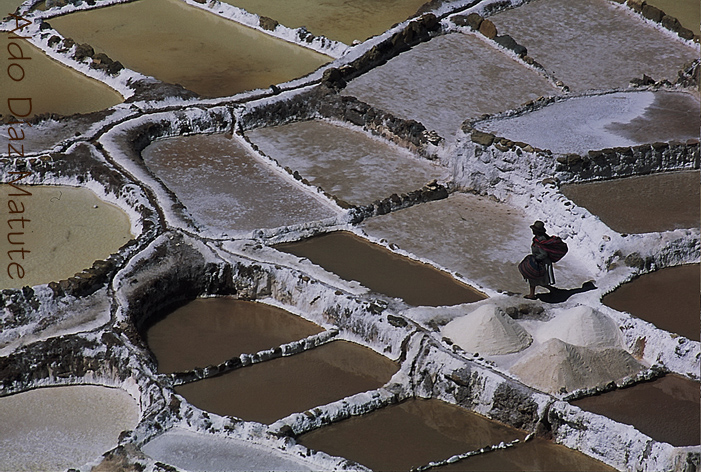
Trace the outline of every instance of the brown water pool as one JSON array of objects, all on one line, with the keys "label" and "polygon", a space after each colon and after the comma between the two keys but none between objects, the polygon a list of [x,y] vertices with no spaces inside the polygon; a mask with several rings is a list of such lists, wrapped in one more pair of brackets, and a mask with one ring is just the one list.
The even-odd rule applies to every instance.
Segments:
[{"label": "brown water pool", "polygon": [[176,0],[140,0],[90,11],[74,13],[51,19],[51,25],[64,35],[71,37],[78,43],[88,43],[98,52],[104,52],[113,59],[122,62],[126,67],[171,83],[178,83],[203,96],[213,97],[232,95],[243,91],[266,87],[306,75],[330,61],[329,57],[270,36]]},{"label": "brown water pool", "polygon": [[[5,45],[13,44],[11,53],[20,56],[20,48],[23,55],[32,59],[28,60],[9,61],[3,58],[3,72],[0,76],[0,89],[4,98],[0,101],[0,114],[5,115],[11,114],[24,120],[37,114],[50,113],[69,115],[76,113],[88,113],[108,108],[122,102],[123,98],[119,93],[106,85],[69,68],[49,57],[41,50],[25,40],[9,40],[9,33],[0,33],[0,41]],[[24,125],[25,135],[30,136],[37,131]],[[31,109],[29,100],[14,100],[8,104],[7,98],[31,98]],[[25,153],[36,152],[40,149],[30,149],[25,145]],[[11,73],[18,81],[12,80],[6,68],[11,67]],[[21,64],[21,68],[10,64]],[[4,16],[8,12],[2,12]]]},{"label": "brown water pool", "polygon": [[176,387],[176,391],[197,407],[222,415],[228,415],[268,424],[295,412],[302,412],[313,407],[329,403],[357,393],[378,388],[385,384],[398,369],[397,364],[367,348],[345,341],[334,341],[320,347],[291,356],[271,360],[236,370],[220,376]]},{"label": "brown water pool", "polygon": [[372,290],[387,295],[400,298],[412,305],[439,306],[473,302],[487,298],[479,292],[469,286],[459,282],[447,274],[425,264],[411,260],[348,232],[338,231],[296,242],[276,245],[276,249],[306,258],[347,280],[355,280]]},{"label": "brown water pool", "polygon": [[251,354],[268,349],[321,332],[321,327],[281,309],[260,303],[226,298],[209,298],[195,300],[177,309],[151,326],[146,333],[147,344],[156,356],[159,372],[178,372],[220,363],[244,353]]},{"label": "brown water pool", "polygon": [[668,172],[643,176],[637,176],[611,180],[568,185],[563,185],[561,189],[562,193],[577,204],[584,207],[599,218],[613,230],[622,233],[635,233],[658,232],[682,228],[697,228],[701,224],[699,204],[701,197],[698,171],[686,171],[682,172]]},{"label": "brown water pool", "polygon": [[32,195],[10,196],[21,193],[9,185],[0,185],[3,206],[12,201],[23,212],[5,215],[4,234],[0,239],[0,253],[6,255],[10,251],[17,251],[12,254],[13,261],[21,266],[21,270],[16,266],[8,267],[13,263],[8,257],[0,270],[0,288],[21,288],[66,279],[83,270],[91,267],[95,260],[107,258],[132,238],[130,221],[126,213],[116,206],[103,201],[87,188],[63,186],[20,186]]},{"label": "brown water pool", "polygon": [[676,446],[701,445],[701,427],[699,421],[701,414],[701,384],[676,375],[667,375],[654,381],[641,383],[625,389],[619,389],[599,395],[580,399],[570,403],[585,410],[604,415],[619,422],[633,425],[636,429],[658,441],[666,442]]},{"label": "brown water pool", "polygon": [[603,303],[617,310],[628,312],[639,318],[646,320],[667,331],[681,335],[696,341],[700,340],[701,323],[699,317],[701,306],[699,291],[701,284],[700,264],[685,265],[661,269],[641,276],[628,283],[624,284],[603,298]]},{"label": "brown water pool", "polygon": [[496,450],[489,453],[468,458],[453,464],[449,464],[435,469],[436,472],[561,472],[566,471],[589,472],[614,472],[615,469],[582,453],[540,438],[535,438],[526,443],[521,443],[504,450]]},{"label": "brown water pool", "polygon": [[[301,435],[297,440],[308,447],[353,460],[378,471],[408,470],[435,461],[445,460],[454,455],[476,450],[486,446],[525,438],[525,432],[498,423],[466,410],[439,400],[412,399],[399,404],[389,406],[365,415],[348,419]],[[572,470],[613,470],[577,452],[542,441],[535,441],[519,445],[512,449],[487,453],[483,456],[473,457],[435,470],[565,470],[561,469],[530,469],[529,464],[576,466]],[[586,465],[590,468],[578,468]]]},{"label": "brown water pool", "polygon": [[701,6],[698,1],[694,0],[646,0],[646,3],[654,6],[662,10],[667,14],[678,19],[682,26],[691,30],[697,35],[701,34],[700,28],[701,20]]},{"label": "brown water pool", "polygon": [[304,26],[315,35],[323,35],[329,38],[349,44],[356,40],[363,41],[369,37],[380,34],[396,23],[402,22],[414,14],[424,4],[424,0],[356,0],[352,1],[342,0],[326,0],[322,2],[315,0],[227,0],[230,4],[243,8],[250,12],[275,19],[287,27],[296,28]]},{"label": "brown water pool", "polygon": [[248,151],[238,140],[221,135],[191,135],[159,140],[148,146],[142,153],[146,164],[179,198],[195,218],[215,230],[225,231],[270,228],[321,220],[336,215],[336,211],[330,204],[299,185],[291,179],[283,176],[270,165]]}]

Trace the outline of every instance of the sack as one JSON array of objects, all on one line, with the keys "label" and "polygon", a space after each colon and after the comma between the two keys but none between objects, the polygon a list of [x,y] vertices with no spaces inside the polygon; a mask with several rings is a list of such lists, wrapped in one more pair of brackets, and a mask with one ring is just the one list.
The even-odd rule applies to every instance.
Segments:
[{"label": "sack", "polygon": [[519,263],[518,267],[519,271],[524,278],[529,280],[536,279],[540,279],[546,275],[546,268],[544,264],[539,263],[533,255],[529,254]]},{"label": "sack", "polygon": [[556,236],[552,236],[547,239],[548,240],[540,241],[534,238],[533,242],[541,248],[546,251],[551,262],[555,263],[559,261],[568,251],[568,246],[560,237]]}]

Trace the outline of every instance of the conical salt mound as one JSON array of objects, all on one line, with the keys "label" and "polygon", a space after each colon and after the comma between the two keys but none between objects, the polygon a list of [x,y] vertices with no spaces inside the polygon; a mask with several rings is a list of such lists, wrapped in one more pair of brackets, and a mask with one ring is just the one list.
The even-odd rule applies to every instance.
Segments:
[{"label": "conical salt mound", "polygon": [[482,306],[469,314],[453,320],[442,329],[442,334],[451,339],[459,346],[469,352],[477,352],[490,355],[506,354],[521,351],[531,344],[532,338],[524,329],[494,305],[488,304]]},{"label": "conical salt mound", "polygon": [[582,388],[590,388],[623,378],[639,371],[644,368],[628,352],[617,348],[591,349],[566,343],[559,339],[553,338],[534,349],[511,367],[510,372],[517,376],[528,385],[549,393],[561,393],[561,389],[570,392]]},{"label": "conical salt mound", "polygon": [[608,347],[623,348],[624,346],[620,330],[614,321],[606,315],[588,306],[579,306],[564,311],[548,322],[534,334],[537,340],[544,342],[552,338],[556,338],[573,345],[594,348],[603,348]]}]

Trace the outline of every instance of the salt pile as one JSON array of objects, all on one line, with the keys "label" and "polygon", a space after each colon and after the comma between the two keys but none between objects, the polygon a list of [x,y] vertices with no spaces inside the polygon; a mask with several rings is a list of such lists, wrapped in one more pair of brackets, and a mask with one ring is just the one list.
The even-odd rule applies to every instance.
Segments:
[{"label": "salt pile", "polygon": [[629,376],[641,370],[643,366],[639,363],[625,350],[616,348],[609,348],[596,350],[570,344],[559,339],[553,338],[538,346],[513,365],[510,371],[526,383],[548,393],[562,393],[562,389],[569,392],[579,389],[594,387]]},{"label": "salt pile", "polygon": [[590,348],[603,348],[608,347],[623,348],[624,344],[618,326],[610,317],[590,307],[581,305],[564,311],[533,333],[536,340],[543,342],[555,338],[576,346],[586,346]]},{"label": "salt pile", "polygon": [[442,334],[467,351],[474,351],[490,355],[506,354],[521,351],[531,344],[532,338],[523,328],[496,306],[491,304],[486,304],[465,316],[453,320],[442,329]]}]

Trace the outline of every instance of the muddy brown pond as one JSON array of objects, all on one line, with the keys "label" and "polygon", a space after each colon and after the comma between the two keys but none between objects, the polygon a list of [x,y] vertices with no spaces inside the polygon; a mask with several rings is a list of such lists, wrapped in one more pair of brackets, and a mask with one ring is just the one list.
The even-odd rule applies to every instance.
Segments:
[{"label": "muddy brown pond", "polygon": [[701,434],[699,420],[701,413],[701,387],[698,383],[679,376],[670,374],[650,382],[643,382],[628,388],[619,389],[599,395],[580,399],[571,403],[585,410],[604,415],[616,421],[633,425],[636,429],[658,441],[667,442],[675,446],[688,446],[701,444]]},{"label": "muddy brown pond", "polygon": [[474,302],[487,298],[479,292],[430,266],[393,253],[381,246],[370,242],[349,232],[338,231],[296,242],[276,245],[276,249],[306,258],[347,280],[355,280],[374,291],[403,299],[406,303],[417,306],[440,306]]},{"label": "muddy brown pond", "polygon": [[304,338],[322,331],[321,327],[281,309],[260,303],[224,298],[211,298],[209,299],[197,299],[180,307],[152,325],[146,332],[147,344],[158,359],[158,372],[179,372],[209,365],[215,365],[242,354],[251,354]]},{"label": "muddy brown pond", "polygon": [[638,233],[657,232],[683,228],[697,228],[700,223],[699,207],[700,191],[698,170],[685,172],[671,172],[570,185],[563,185],[561,189],[562,193],[577,204],[584,207],[600,219],[613,230],[622,233]]},{"label": "muddy brown pond", "polygon": [[220,376],[176,387],[176,392],[201,409],[222,415],[227,415],[268,424],[286,416],[335,401],[357,393],[378,388],[385,384],[399,368],[396,363],[369,349],[353,343],[338,340],[292,356],[279,358],[238,369]]},{"label": "muddy brown pond", "polygon": [[603,303],[619,311],[624,311],[654,324],[659,328],[681,335],[696,341],[700,340],[701,323],[698,316],[701,311],[701,301],[699,297],[699,291],[701,284],[700,264],[689,264],[680,266],[661,269],[641,276],[621,286],[611,293],[603,297]]},{"label": "muddy brown pond", "polygon": [[[436,461],[444,460],[454,455],[477,450],[483,447],[525,438],[525,432],[504,425],[458,407],[435,399],[425,400],[413,399],[366,414],[326,426],[300,436],[298,441],[308,447],[335,455],[346,457],[378,471],[389,471],[408,470]],[[532,441],[504,451],[500,450],[462,460],[449,466],[440,467],[434,470],[566,470],[587,470],[608,471],[613,469],[580,453],[542,441]],[[555,465],[555,469],[539,468],[544,464]],[[538,469],[527,469],[532,463]],[[478,464],[480,468],[470,468]]]}]

